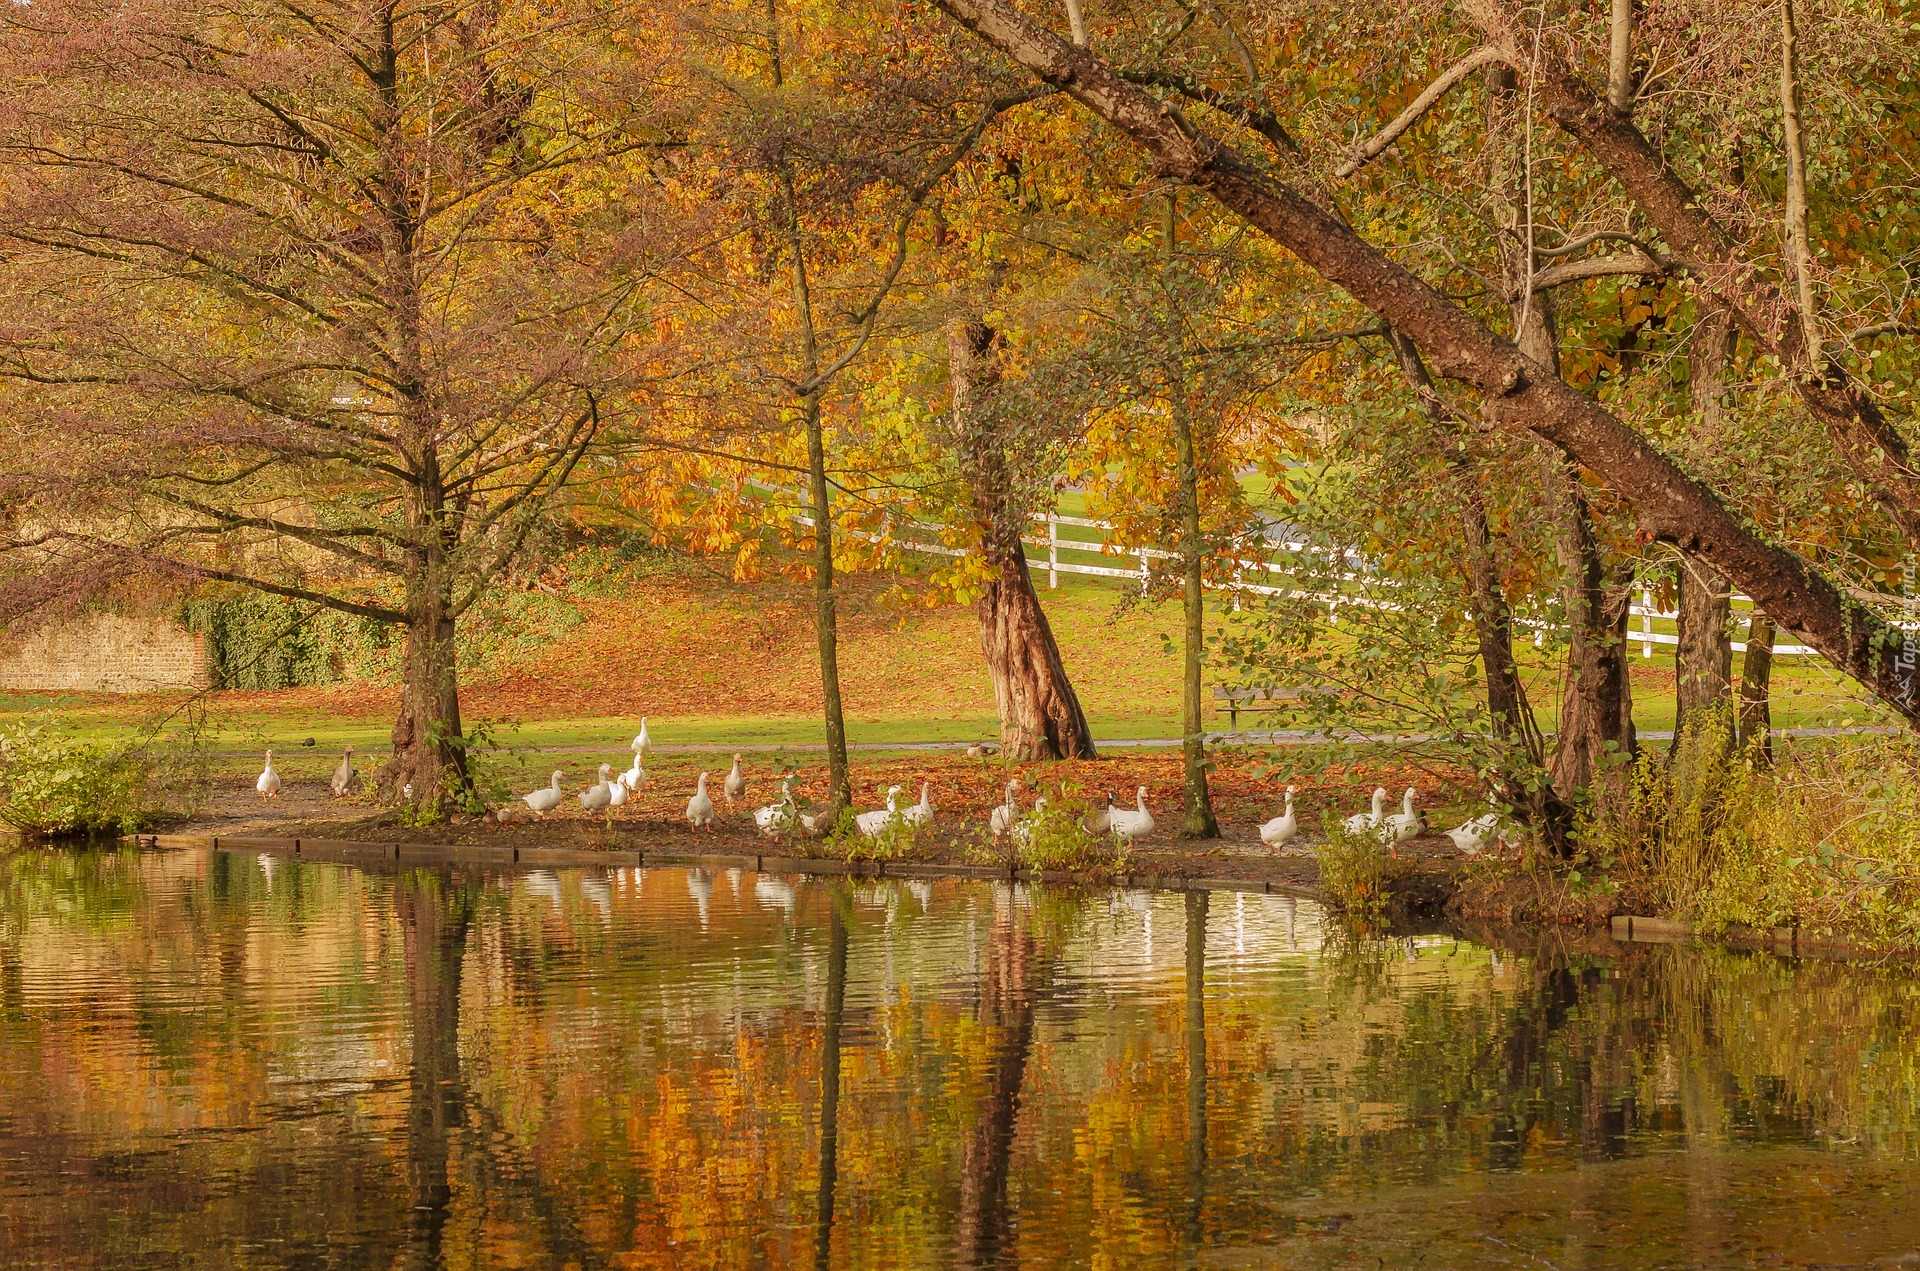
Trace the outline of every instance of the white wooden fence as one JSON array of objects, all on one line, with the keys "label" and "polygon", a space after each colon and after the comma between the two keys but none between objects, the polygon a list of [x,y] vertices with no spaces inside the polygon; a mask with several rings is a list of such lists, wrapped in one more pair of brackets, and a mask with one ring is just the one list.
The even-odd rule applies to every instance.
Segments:
[{"label": "white wooden fence", "polygon": [[[1061,537],[1062,526],[1108,533],[1116,528],[1112,522],[1050,513],[1034,514],[1034,521],[1045,523],[1046,533],[1022,538],[1027,547],[1045,551],[1044,560],[1028,555],[1029,568],[1046,571],[1049,589],[1057,588],[1060,574],[1136,580],[1144,591],[1150,583],[1152,561],[1176,559],[1177,553],[1146,547],[1116,547],[1104,538],[1084,539]],[[1343,606],[1396,609],[1392,602],[1363,597],[1323,596],[1293,588],[1246,582],[1237,575],[1248,573],[1286,574],[1286,565],[1270,560],[1235,558],[1236,580],[1225,588],[1228,592],[1322,599],[1332,608]],[[1653,629],[1656,621],[1676,623],[1678,613],[1657,607],[1650,589],[1642,589],[1641,602],[1630,606],[1630,617],[1640,619],[1639,630],[1629,632],[1629,642],[1641,645],[1642,658],[1651,658],[1655,645],[1678,645],[1678,634]],[[965,549],[900,537],[888,537],[865,531],[848,531],[870,541],[886,541],[903,550],[961,558],[972,554]],[[1139,561],[1138,567],[1126,568],[1062,559],[1062,551],[1107,557],[1129,556]],[[1816,649],[1800,643],[1776,643],[1771,650],[1776,657],[1818,656]],[[1534,631],[1536,644],[1542,643],[1549,624],[1518,617],[1515,622]],[[909,527],[936,535],[947,527],[935,523],[911,522]],[[1305,552],[1310,544],[1288,541],[1276,545],[1276,551]],[[797,511],[792,518],[797,524],[813,527],[813,518]],[[1734,603],[1751,607],[1749,598],[1735,593]],[[1733,641],[1734,652],[1745,652],[1746,642]],[[1338,575],[1345,580],[1361,576],[1355,572]]]}]

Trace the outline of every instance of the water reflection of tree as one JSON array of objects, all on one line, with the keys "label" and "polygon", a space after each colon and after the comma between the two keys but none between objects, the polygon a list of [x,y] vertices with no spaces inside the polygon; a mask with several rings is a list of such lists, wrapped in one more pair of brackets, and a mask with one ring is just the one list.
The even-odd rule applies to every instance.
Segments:
[{"label": "water reflection of tree", "polygon": [[994,1266],[1000,1261],[1009,1233],[1008,1174],[1018,1112],[1033,1034],[1032,978],[1040,958],[1037,942],[1009,885],[996,887],[992,928],[978,988],[978,1022],[992,1034],[979,1110],[963,1139],[960,1188],[955,1219],[956,1265],[968,1267]]},{"label": "water reflection of tree", "polygon": [[396,883],[394,899],[403,930],[411,1039],[407,1128],[407,1178],[411,1217],[410,1238],[403,1266],[438,1267],[442,1261],[442,1237],[453,1200],[448,1168],[451,1141],[465,1123],[465,1094],[460,1065],[459,1036],[460,983],[469,926],[476,906],[479,880],[470,876],[406,870]]}]

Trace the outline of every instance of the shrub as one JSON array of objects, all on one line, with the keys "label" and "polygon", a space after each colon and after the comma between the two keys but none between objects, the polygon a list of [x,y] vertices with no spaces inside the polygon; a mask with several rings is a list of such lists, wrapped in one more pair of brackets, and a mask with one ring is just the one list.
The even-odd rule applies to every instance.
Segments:
[{"label": "shrub", "polygon": [[1013,834],[1018,862],[1029,869],[1088,872],[1106,875],[1124,874],[1128,859],[1128,847],[1118,836],[1090,834],[1083,823],[1090,806],[1078,798],[1062,795],[1048,801],[1047,807],[1026,813],[1017,824]]},{"label": "shrub", "polygon": [[852,807],[842,807],[833,827],[825,836],[826,854],[834,858],[852,861],[886,861],[912,859],[918,854],[917,841],[919,827],[899,814],[890,818],[877,835],[869,836],[859,832]]},{"label": "shrub", "polygon": [[235,592],[212,592],[182,603],[178,615],[185,628],[204,637],[213,686],[228,689],[272,689],[332,683],[338,677],[335,660],[322,626],[315,621],[314,607],[258,591],[242,590]]},{"label": "shrub", "polygon": [[1388,854],[1380,838],[1373,831],[1348,832],[1341,817],[1330,813],[1324,823],[1324,839],[1316,850],[1319,867],[1321,896],[1329,908],[1364,919],[1384,915],[1388,905],[1388,886],[1405,866]]},{"label": "shrub", "polygon": [[0,821],[27,835],[52,836],[106,832],[130,833],[152,825],[188,817],[201,805],[207,785],[208,764],[198,717],[169,738],[149,737],[119,746],[81,740],[68,725],[46,712],[0,730]]}]

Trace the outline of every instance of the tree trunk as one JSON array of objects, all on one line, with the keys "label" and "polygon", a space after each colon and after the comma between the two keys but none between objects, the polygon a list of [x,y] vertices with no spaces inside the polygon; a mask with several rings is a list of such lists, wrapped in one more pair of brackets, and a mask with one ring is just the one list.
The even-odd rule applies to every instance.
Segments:
[{"label": "tree trunk", "polygon": [[829,808],[834,811],[851,803],[849,762],[837,658],[837,607],[834,583],[832,516],[829,487],[826,473],[823,429],[817,395],[810,395],[802,402],[808,449],[810,495],[814,522],[814,580],[817,646],[822,688],[829,769]]},{"label": "tree trunk", "polygon": [[1740,741],[1750,752],[1769,762],[1772,757],[1770,711],[1770,675],[1776,629],[1772,619],[1756,607],[1751,614],[1739,688],[1738,727]]},{"label": "tree trunk", "polygon": [[1631,581],[1610,578],[1591,524],[1590,515],[1575,472],[1557,455],[1547,461],[1543,475],[1555,519],[1557,555],[1568,578],[1561,591],[1571,631],[1556,748],[1549,768],[1552,781],[1562,801],[1571,804],[1598,782],[1611,782],[1610,774],[1619,773],[1635,748],[1626,630],[1632,592]]},{"label": "tree trunk", "polygon": [[408,601],[403,653],[400,709],[391,733],[393,754],[377,775],[375,786],[387,799],[405,799],[421,807],[450,811],[442,805],[453,796],[463,796],[470,786],[459,707],[455,625],[448,596],[436,594],[431,577]]},{"label": "tree trunk", "polygon": [[1729,702],[1731,695],[1731,592],[1725,578],[1704,563],[1683,554],[1679,566],[1675,733],[1672,749],[1677,750],[1687,728]]},{"label": "tree trunk", "polygon": [[[1182,531],[1181,547],[1185,638],[1183,652],[1183,763],[1184,811],[1182,834],[1190,838],[1217,838],[1220,830],[1212,807],[1206,769],[1203,708],[1204,608],[1203,575],[1205,551],[1201,528],[1198,459],[1191,416],[1185,400],[1184,331],[1176,311],[1170,344],[1169,407],[1175,435]],[[1176,251],[1177,205],[1174,193],[1167,194],[1163,243],[1170,268]]]},{"label": "tree trunk", "polygon": [[1001,727],[1001,756],[1015,761],[1098,758],[1086,717],[1064,668],[1059,648],[1033,585],[1021,539],[1025,519],[995,424],[982,402],[998,374],[991,352],[996,334],[975,318],[954,322],[948,332],[956,453],[980,532],[984,557],[993,572],[976,606],[982,648],[994,686]]}]

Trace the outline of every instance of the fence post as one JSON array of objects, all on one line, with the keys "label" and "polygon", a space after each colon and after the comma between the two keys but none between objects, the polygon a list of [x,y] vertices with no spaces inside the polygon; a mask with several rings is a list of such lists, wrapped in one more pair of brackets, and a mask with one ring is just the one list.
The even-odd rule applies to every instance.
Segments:
[{"label": "fence post", "polygon": [[1142,547],[1138,552],[1141,568],[1141,595],[1146,595],[1150,588],[1150,566],[1146,548]]},{"label": "fence post", "polygon": [[1652,628],[1653,597],[1650,588],[1643,588],[1642,603],[1642,659],[1651,659],[1653,649]]},{"label": "fence post", "polygon": [[1050,510],[1047,515],[1048,535],[1048,569],[1049,589],[1056,589],[1058,576],[1058,555],[1059,539],[1057,514]]}]

